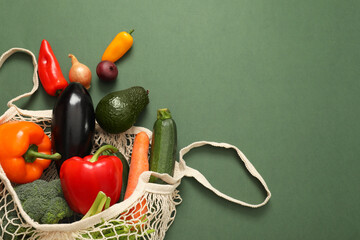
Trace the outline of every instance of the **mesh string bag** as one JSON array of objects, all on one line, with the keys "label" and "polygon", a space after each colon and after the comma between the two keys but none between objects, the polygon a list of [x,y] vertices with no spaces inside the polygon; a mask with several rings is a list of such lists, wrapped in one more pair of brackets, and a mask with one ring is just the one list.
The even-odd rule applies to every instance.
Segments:
[{"label": "mesh string bag", "polygon": [[[0,239],[8,240],[29,239],[68,240],[81,239],[137,239],[160,240],[165,238],[166,232],[174,221],[176,214],[176,207],[182,200],[177,188],[180,184],[183,177],[193,177],[205,187],[209,189],[219,196],[229,201],[248,207],[255,208],[263,206],[269,201],[271,194],[265,181],[246,157],[238,148],[230,144],[204,141],[200,141],[190,144],[179,151],[179,160],[175,165],[174,177],[165,174],[161,174],[149,171],[143,173],[140,177],[135,191],[128,199],[116,204],[96,215],[86,218],[55,224],[41,224],[30,218],[24,210],[14,189],[15,185],[11,183],[0,165]],[[184,155],[192,149],[205,145],[210,145],[215,147],[230,148],[235,150],[247,169],[262,185],[267,195],[263,202],[258,204],[251,204],[238,200],[226,195],[214,188],[200,172],[186,165]],[[31,96],[39,87],[36,58],[31,51],[21,48],[12,48],[0,56],[0,68],[8,57],[17,52],[21,52],[30,55],[34,66],[33,83],[32,90],[13,99],[8,102],[8,109],[0,118],[0,124],[18,120],[34,122],[43,128],[46,134],[51,138],[50,131],[52,110],[25,110],[18,107],[13,103],[22,98]],[[104,131],[96,124],[93,153],[104,143],[116,146],[126,158],[130,159],[132,146],[136,134],[143,130],[151,138],[152,132],[146,128],[134,126],[122,134],[109,134]],[[58,178],[55,164],[51,164],[44,172],[41,178],[48,181]],[[161,178],[167,184],[160,184],[148,183],[151,175]]]}]

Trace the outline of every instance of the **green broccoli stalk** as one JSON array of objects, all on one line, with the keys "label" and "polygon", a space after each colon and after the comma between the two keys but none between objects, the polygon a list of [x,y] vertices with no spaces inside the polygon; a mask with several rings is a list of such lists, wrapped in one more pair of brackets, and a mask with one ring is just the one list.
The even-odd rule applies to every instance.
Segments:
[{"label": "green broccoli stalk", "polygon": [[48,182],[44,180],[39,180],[34,181],[30,183],[20,185],[14,188],[21,202],[23,208],[26,213],[35,221],[42,224],[56,224],[61,220],[68,217],[72,217],[74,213],[70,208],[64,198],[61,186],[60,179],[53,180]]}]

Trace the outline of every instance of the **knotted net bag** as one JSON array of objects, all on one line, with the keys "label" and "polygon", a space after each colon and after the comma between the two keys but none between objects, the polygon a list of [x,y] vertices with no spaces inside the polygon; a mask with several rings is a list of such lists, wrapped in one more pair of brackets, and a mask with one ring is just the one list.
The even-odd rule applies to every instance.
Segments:
[{"label": "knotted net bag", "polygon": [[[263,206],[269,201],[271,194],[264,180],[247,158],[238,148],[226,143],[201,141],[195,142],[180,150],[179,155],[179,161],[175,165],[175,172],[173,177],[166,174],[161,174],[149,171],[142,174],[139,179],[138,184],[133,194],[127,199],[94,216],[81,220],[77,219],[69,223],[49,224],[40,224],[32,220],[23,209],[14,189],[15,185],[11,183],[0,165],[0,239],[8,240],[27,239],[69,240],[78,239],[146,239],[159,240],[164,239],[166,232],[174,220],[176,213],[176,207],[182,200],[177,189],[183,177],[193,177],[203,185],[219,196],[235,203],[245,206],[255,208]],[[259,180],[267,194],[263,202],[259,204],[250,204],[228,196],[215,189],[199,171],[187,166],[183,158],[186,153],[192,149],[205,145],[235,149],[239,157],[243,162],[248,171]],[[10,121],[21,120],[34,122],[41,126],[50,138],[50,131],[52,110],[36,111],[24,110],[17,107],[14,102],[22,98],[30,96],[38,89],[39,83],[37,73],[37,64],[35,56],[31,51],[21,48],[11,48],[0,57],[0,68],[8,57],[17,52],[27,53],[31,56],[34,67],[33,82],[34,86],[30,92],[21,95],[8,102],[8,109],[0,118],[0,124]],[[126,158],[130,159],[132,146],[135,135],[141,131],[145,131],[151,138],[152,132],[144,127],[133,127],[121,134],[109,134],[105,132],[96,124],[93,152],[104,143],[110,144],[118,148]],[[49,181],[58,177],[54,163],[42,174],[42,179]],[[160,184],[148,183],[151,174],[164,180],[167,184]]]}]

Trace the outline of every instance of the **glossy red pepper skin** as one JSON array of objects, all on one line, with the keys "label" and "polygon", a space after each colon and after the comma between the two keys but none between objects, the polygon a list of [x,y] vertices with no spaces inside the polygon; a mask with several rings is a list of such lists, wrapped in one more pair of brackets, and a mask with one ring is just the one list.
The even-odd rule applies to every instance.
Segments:
[{"label": "glossy red pepper skin", "polygon": [[39,53],[38,62],[38,70],[39,78],[45,91],[52,96],[56,96],[60,94],[62,90],[68,86],[68,82],[63,75],[59,64],[56,58],[48,41],[44,39],[41,44]]},{"label": "glossy red pepper skin", "polygon": [[73,157],[65,161],[61,167],[60,174],[61,183],[65,199],[66,199],[71,209],[76,212],[85,215],[90,208],[99,191],[103,191],[111,199],[110,206],[119,201],[122,185],[122,174],[123,168],[121,160],[115,156],[109,156],[103,155],[99,157],[97,161],[93,162],[88,161],[93,157],[90,155],[83,158],[77,157]]}]

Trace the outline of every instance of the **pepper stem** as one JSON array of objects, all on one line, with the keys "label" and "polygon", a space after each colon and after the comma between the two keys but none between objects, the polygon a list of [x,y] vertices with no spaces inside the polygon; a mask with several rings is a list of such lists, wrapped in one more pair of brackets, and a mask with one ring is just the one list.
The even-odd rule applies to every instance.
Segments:
[{"label": "pepper stem", "polygon": [[131,29],[129,32],[130,36],[134,31],[134,29]]},{"label": "pepper stem", "polygon": [[34,144],[31,144],[26,152],[23,156],[24,160],[28,163],[32,163],[33,162],[38,158],[46,159],[51,160],[57,160],[61,159],[61,155],[58,153],[53,154],[51,155],[38,152],[38,146]]},{"label": "pepper stem", "polygon": [[99,156],[100,156],[101,153],[107,150],[109,150],[113,152],[114,153],[115,153],[119,150],[117,148],[111,145],[105,145],[101,147],[95,152],[95,153],[89,161],[89,162],[93,162],[92,163],[97,161]]}]

